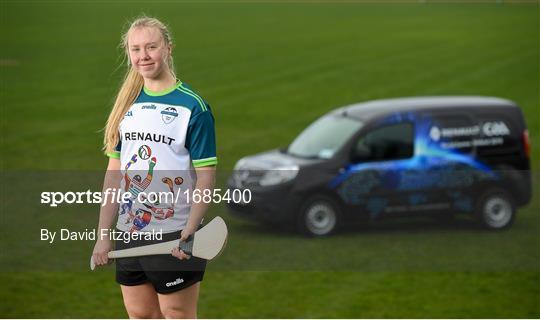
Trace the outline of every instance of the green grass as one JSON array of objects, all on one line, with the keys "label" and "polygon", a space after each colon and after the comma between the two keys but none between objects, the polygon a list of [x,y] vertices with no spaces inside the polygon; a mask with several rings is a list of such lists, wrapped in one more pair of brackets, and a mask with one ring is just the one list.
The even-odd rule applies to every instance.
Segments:
[{"label": "green grass", "polygon": [[[505,318],[536,317],[539,311],[537,300],[539,292],[537,284],[540,279],[537,272],[493,272],[473,273],[375,272],[369,273],[343,272],[212,272],[206,274],[201,289],[199,312],[200,318],[276,318],[290,316],[304,318],[381,318],[390,317],[427,318],[481,318],[490,315]],[[80,316],[85,317],[118,318],[127,316],[123,308],[120,290],[114,283],[114,275],[110,273],[99,273],[89,277],[87,273],[76,272],[62,273],[55,272],[37,273],[2,273],[0,277],[5,289],[0,297],[4,301],[10,301],[4,306],[3,316],[17,316],[30,318],[47,316],[57,318]],[[26,296],[22,294],[6,294],[15,291],[32,293]],[[50,287],[49,283],[63,284]]]},{"label": "green grass", "polygon": [[[1,2],[0,39],[4,45],[0,54],[2,179],[0,278],[0,315],[4,317],[126,317],[111,268],[92,273],[86,271],[92,241],[64,242],[50,246],[38,240],[40,227],[94,228],[97,220],[97,207],[81,206],[52,209],[39,205],[39,191],[64,189],[75,186],[77,190],[97,189],[107,161],[101,151],[101,130],[122,74],[117,46],[124,21],[142,12],[159,17],[170,23],[176,44],[174,54],[181,79],[193,86],[212,106],[217,122],[219,168],[224,177],[240,157],[287,144],[311,121],[337,106],[378,98],[424,95],[491,95],[515,100],[525,112],[533,146],[533,166],[538,170],[540,143],[538,5],[457,4],[453,5],[322,3],[145,3],[5,2]],[[349,230],[328,239],[305,239],[294,234],[230,218],[223,206],[213,206],[210,215],[224,215],[232,233],[227,251],[208,267],[199,304],[199,317],[224,318],[264,317],[415,318],[509,318],[540,317],[540,272],[539,199],[536,195],[531,205],[520,210],[516,223],[509,231],[492,233],[478,230],[465,219],[450,225],[425,220],[383,223]]]}]

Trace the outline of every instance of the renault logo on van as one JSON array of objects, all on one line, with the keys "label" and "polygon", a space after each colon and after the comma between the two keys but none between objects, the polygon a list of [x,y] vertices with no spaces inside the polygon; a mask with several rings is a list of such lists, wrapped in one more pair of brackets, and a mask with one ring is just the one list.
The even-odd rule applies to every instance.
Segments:
[{"label": "renault logo on van", "polygon": [[441,132],[439,128],[435,126],[433,126],[430,130],[429,134],[432,140],[437,141],[439,140],[441,136]]},{"label": "renault logo on van", "polygon": [[432,140],[438,141],[442,138],[472,137],[480,133],[480,125],[473,125],[475,126],[460,127],[440,128],[434,125],[430,130],[429,134]]},{"label": "renault logo on van", "polygon": [[487,122],[483,124],[483,132],[485,136],[500,136],[509,135],[510,131],[504,122],[500,121],[495,121],[497,122]]}]

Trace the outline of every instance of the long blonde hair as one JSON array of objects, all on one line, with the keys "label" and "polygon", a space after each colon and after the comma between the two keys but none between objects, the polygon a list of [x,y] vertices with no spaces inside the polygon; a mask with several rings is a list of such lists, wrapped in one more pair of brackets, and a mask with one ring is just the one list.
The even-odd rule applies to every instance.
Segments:
[{"label": "long blonde hair", "polygon": [[[153,27],[158,29],[162,36],[165,45],[172,45],[172,38],[167,26],[156,18],[143,16],[134,20],[123,34],[121,40],[120,47],[124,50],[128,69],[124,77],[122,85],[117,94],[113,107],[109,116],[105,127],[104,142],[104,149],[106,153],[112,153],[120,139],[118,130],[121,122],[124,116],[139,94],[144,84],[143,77],[131,66],[128,49],[128,38],[131,30],[144,27]],[[175,78],[173,59],[171,55],[167,56],[167,64],[171,73]]]}]

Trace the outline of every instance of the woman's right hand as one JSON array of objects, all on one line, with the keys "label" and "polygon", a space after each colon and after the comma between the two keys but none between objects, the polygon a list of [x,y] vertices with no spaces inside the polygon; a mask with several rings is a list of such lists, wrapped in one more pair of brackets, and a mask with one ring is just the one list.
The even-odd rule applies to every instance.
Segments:
[{"label": "woman's right hand", "polygon": [[108,239],[104,239],[102,240],[98,240],[95,245],[94,248],[92,256],[94,261],[95,265],[99,266],[100,265],[105,265],[109,263],[108,252],[112,251],[112,242]]}]

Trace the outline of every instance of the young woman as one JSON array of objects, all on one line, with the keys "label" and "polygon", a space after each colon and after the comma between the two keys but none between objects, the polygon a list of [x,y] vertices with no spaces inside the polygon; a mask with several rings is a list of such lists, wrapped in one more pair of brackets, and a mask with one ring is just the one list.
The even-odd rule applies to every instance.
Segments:
[{"label": "young woman", "polygon": [[[116,228],[123,233],[162,232],[162,241],[178,238],[185,240],[197,230],[209,205],[203,202],[189,204],[185,202],[165,203],[145,198],[144,193],[168,191],[175,195],[186,190],[214,189],[216,154],[214,121],[210,108],[200,96],[176,78],[173,65],[171,36],[165,25],[155,18],[142,17],[134,21],[121,39],[128,59],[128,70],[106,125],[104,142],[109,161],[103,189],[118,188],[131,194],[128,200],[121,203],[107,203],[100,211],[98,230],[109,229],[118,213]],[[204,260],[190,257],[180,250],[176,249],[169,255],[116,259],[116,280],[121,286],[124,303],[128,314],[131,318],[195,318],[200,284],[206,266]],[[111,238],[99,236],[92,255],[97,265],[108,264],[107,253],[113,249]],[[117,240],[116,245],[119,249],[135,245],[149,244],[132,240],[129,245]]]}]

